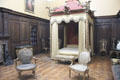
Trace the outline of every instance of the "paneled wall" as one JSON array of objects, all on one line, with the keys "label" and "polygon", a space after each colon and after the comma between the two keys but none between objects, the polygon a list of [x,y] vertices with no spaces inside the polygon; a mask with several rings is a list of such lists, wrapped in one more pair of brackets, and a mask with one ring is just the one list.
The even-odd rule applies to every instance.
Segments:
[{"label": "paneled wall", "polygon": [[3,34],[3,30],[2,19],[2,12],[0,12],[0,25],[1,23],[0,28],[0,36],[4,35]]},{"label": "paneled wall", "polygon": [[34,53],[38,53],[42,51],[42,44],[41,39],[44,38],[49,38],[49,21],[47,20],[36,17],[31,16],[29,15],[23,14],[13,11],[7,9],[1,8],[0,11],[0,35],[1,35],[0,39],[5,40],[3,39],[7,39],[8,40],[8,44],[9,48],[8,47],[9,51],[9,54],[13,57],[11,58],[15,58],[16,56],[15,51],[15,47],[21,45],[31,45],[32,43],[31,37],[32,33],[31,34],[32,28],[36,28],[35,35],[36,33],[36,43],[33,45]]},{"label": "paneled wall", "polygon": [[108,43],[107,47],[108,53],[109,55],[109,51],[111,47],[111,42],[113,38],[117,40],[120,40],[120,18],[119,18],[116,16],[106,16],[108,17],[102,16],[104,17],[97,17],[95,20],[95,32],[94,37],[95,45],[94,43],[95,48],[95,52],[98,53],[99,52],[100,42],[101,39],[106,39]]}]

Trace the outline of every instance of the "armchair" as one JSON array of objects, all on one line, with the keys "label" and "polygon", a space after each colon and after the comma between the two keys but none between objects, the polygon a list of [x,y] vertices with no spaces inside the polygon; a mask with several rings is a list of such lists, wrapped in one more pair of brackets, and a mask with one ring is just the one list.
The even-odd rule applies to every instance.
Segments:
[{"label": "armchair", "polygon": [[89,79],[89,70],[87,64],[90,60],[90,52],[82,52],[81,54],[80,52],[79,59],[79,64],[70,65],[69,68],[69,77],[71,77],[71,70],[76,72],[79,73],[80,76],[80,73],[83,73],[83,80],[85,80],[85,78],[86,74]]},{"label": "armchair", "polygon": [[[34,76],[35,79],[35,71],[37,64],[36,66],[36,62],[37,58],[33,57],[33,52],[31,47],[31,49],[23,48],[24,49],[20,49],[17,54],[17,59],[13,60],[15,61],[15,65],[17,72],[18,70],[19,77],[21,77],[21,72],[24,71],[32,70],[32,72]],[[34,63],[32,63],[32,59],[34,59]],[[19,62],[18,63],[18,61],[19,61]]]}]

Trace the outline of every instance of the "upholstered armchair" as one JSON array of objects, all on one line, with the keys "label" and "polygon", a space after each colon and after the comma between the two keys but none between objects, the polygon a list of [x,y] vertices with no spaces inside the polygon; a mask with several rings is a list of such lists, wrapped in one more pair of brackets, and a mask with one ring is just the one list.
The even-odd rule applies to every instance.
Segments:
[{"label": "upholstered armchair", "polygon": [[[37,58],[33,57],[33,52],[32,48],[28,49],[29,48],[22,48],[24,49],[20,49],[17,54],[17,59],[13,60],[15,61],[15,65],[17,72],[18,70],[19,77],[21,77],[21,72],[24,71],[32,70],[32,72],[34,76],[35,79],[35,71],[37,64],[36,66],[36,62]],[[32,63],[32,59],[34,59],[34,63]]]},{"label": "upholstered armchair", "polygon": [[71,71],[73,71],[79,73],[79,76],[82,72],[83,76],[83,80],[85,80],[86,75],[89,79],[89,70],[87,65],[88,61],[89,63],[91,59],[90,58],[90,52],[86,52],[88,51],[84,52],[81,52],[79,56],[79,57],[78,61],[79,59],[79,64],[74,64],[69,66],[69,77],[71,77]]}]

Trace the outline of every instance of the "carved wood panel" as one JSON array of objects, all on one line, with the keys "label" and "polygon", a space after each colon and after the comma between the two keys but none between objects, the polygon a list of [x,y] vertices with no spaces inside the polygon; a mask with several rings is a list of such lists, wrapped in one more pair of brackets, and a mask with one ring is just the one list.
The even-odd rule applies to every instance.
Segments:
[{"label": "carved wood panel", "polygon": [[119,37],[120,33],[120,20],[118,18],[114,17],[106,17],[108,18],[101,17],[103,18],[100,17],[96,19],[95,22],[95,27],[94,40],[95,52],[98,53],[99,49],[99,44],[100,46],[99,42],[102,38],[103,39],[107,40],[107,44],[108,42],[107,47],[108,53],[111,47],[111,43],[113,37],[114,38],[117,40],[120,40],[120,35]]},{"label": "carved wood panel", "polygon": [[42,49],[41,42],[41,38],[44,37],[49,38],[49,21],[47,20],[32,16],[16,12],[13,11],[8,9],[2,9],[2,12],[0,8],[0,35],[4,34],[3,35],[4,37],[8,37],[7,38],[3,38],[3,39],[7,39],[8,40],[8,44],[9,54],[13,57],[11,58],[15,58],[16,56],[15,51],[15,47],[19,45],[27,45],[31,44],[30,35],[31,37],[31,25],[36,25],[37,29],[37,41],[36,45],[33,46],[33,49],[37,52],[35,53],[39,53]]}]

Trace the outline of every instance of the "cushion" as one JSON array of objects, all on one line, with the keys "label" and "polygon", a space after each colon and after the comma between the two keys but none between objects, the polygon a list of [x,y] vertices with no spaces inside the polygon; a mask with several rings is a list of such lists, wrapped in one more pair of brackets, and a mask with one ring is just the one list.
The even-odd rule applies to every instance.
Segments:
[{"label": "cushion", "polygon": [[118,41],[116,48],[118,50],[120,50],[120,41]]},{"label": "cushion", "polygon": [[74,59],[75,57],[74,56],[70,56],[62,55],[57,55],[55,56],[58,60],[59,58],[62,59]]},{"label": "cushion", "polygon": [[78,48],[63,48],[59,50],[59,54],[61,55],[74,56],[78,56],[79,54]]},{"label": "cushion", "polygon": [[78,58],[80,64],[86,64],[91,61],[90,54],[90,52],[86,51],[85,52],[81,52],[79,56],[79,60]]},{"label": "cushion", "polygon": [[17,55],[17,56],[23,65],[24,64],[30,64],[33,56],[33,54],[32,50],[27,48],[24,48],[20,50],[19,51]]},{"label": "cushion", "polygon": [[80,64],[77,64],[69,66],[71,69],[78,71],[83,72],[87,70],[87,66],[85,65]]},{"label": "cushion", "polygon": [[31,70],[36,68],[36,64],[24,64],[20,65],[16,67],[18,71],[19,70]]},{"label": "cushion", "polygon": [[118,64],[120,60],[120,59],[112,58],[111,60],[113,64]]}]

